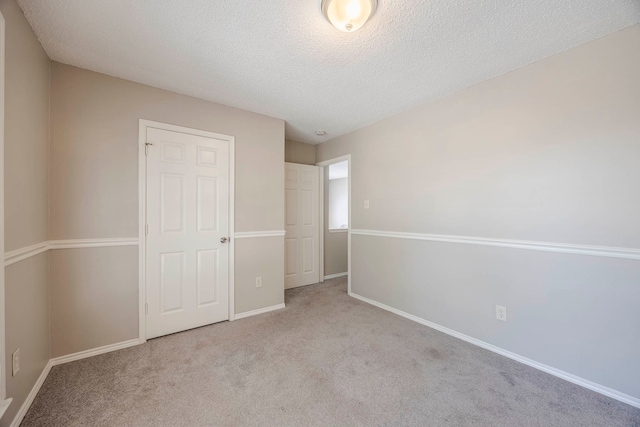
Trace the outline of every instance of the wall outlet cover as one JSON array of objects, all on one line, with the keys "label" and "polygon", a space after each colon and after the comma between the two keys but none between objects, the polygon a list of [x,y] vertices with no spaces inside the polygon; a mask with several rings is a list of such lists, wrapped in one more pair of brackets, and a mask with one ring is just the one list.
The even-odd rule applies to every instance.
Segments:
[{"label": "wall outlet cover", "polygon": [[12,376],[16,375],[20,369],[20,349],[18,348],[12,355]]},{"label": "wall outlet cover", "polygon": [[506,307],[502,306],[496,306],[496,319],[502,321],[506,322],[507,320],[507,311]]}]

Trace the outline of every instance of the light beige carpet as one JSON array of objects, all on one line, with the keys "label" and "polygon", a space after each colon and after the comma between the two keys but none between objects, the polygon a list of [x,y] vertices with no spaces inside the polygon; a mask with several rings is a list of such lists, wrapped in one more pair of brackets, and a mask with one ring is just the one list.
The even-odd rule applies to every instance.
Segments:
[{"label": "light beige carpet", "polygon": [[618,402],[346,296],[346,280],[342,278],[286,292],[286,309],[254,317],[210,326],[150,341],[143,345],[59,366],[53,369],[23,422],[23,426],[453,426],[640,426],[640,410]]}]

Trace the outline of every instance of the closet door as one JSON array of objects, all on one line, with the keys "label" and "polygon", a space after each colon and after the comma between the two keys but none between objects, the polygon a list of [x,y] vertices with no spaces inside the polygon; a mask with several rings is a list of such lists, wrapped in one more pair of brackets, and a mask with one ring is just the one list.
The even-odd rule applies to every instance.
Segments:
[{"label": "closet door", "polygon": [[186,133],[150,128],[147,132],[147,234],[146,238],[147,318],[147,339],[222,321],[229,319],[229,155],[230,146],[229,141]]},{"label": "closet door", "polygon": [[319,167],[292,163],[285,163],[285,289],[317,283],[320,281],[319,268]]}]

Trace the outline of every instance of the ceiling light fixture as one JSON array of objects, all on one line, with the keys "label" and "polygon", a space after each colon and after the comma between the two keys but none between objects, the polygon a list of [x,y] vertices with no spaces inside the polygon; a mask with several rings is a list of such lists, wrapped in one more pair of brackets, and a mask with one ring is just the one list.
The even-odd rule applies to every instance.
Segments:
[{"label": "ceiling light fixture", "polygon": [[352,32],[357,30],[363,26],[373,14],[377,7],[377,0],[322,0],[321,6],[324,15],[329,22],[338,29],[344,32]]}]

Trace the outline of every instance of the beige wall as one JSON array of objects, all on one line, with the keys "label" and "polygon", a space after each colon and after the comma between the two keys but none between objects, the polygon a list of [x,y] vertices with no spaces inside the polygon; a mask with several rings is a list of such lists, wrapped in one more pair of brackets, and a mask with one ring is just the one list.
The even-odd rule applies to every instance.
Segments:
[{"label": "beige wall", "polygon": [[50,319],[52,340],[51,345],[51,357],[57,357],[111,344],[138,338],[138,248],[133,246],[59,250],[52,251],[50,255],[51,307]]},{"label": "beige wall", "polygon": [[[544,60],[320,145],[318,149],[318,162],[350,153],[352,158],[352,228],[637,248],[640,241],[640,83],[640,25],[635,26]],[[638,325],[640,262],[636,261],[481,246],[352,235],[352,286],[356,293],[627,394],[640,398],[640,364],[640,329],[629,325]],[[505,323],[495,321],[495,305],[507,305],[510,320]],[[370,200],[370,210],[362,209],[365,199]]]},{"label": "beige wall", "polygon": [[[357,228],[561,242],[636,248],[640,239],[640,227],[630,227],[640,215],[636,188],[630,185],[637,177],[639,98],[640,88],[636,78],[640,53],[638,46],[640,24],[618,33],[544,60],[318,146],[318,161],[353,153],[353,220]],[[368,198],[372,207],[365,211],[362,204]]]},{"label": "beige wall", "polygon": [[[236,288],[235,295],[236,299],[235,303],[236,313],[243,313],[261,308],[268,307],[284,303],[284,239],[280,237],[267,237],[254,239],[238,239],[235,243],[236,260],[255,260],[255,262],[243,262],[241,269],[236,266],[235,274]],[[259,276],[263,277],[263,285],[260,289],[255,287],[255,279]],[[244,286],[238,286],[238,282],[244,284]]]},{"label": "beige wall", "polygon": [[[7,384],[7,396],[14,399],[0,422],[0,426],[5,427],[9,425],[37,381],[50,358],[49,299],[48,277],[49,253],[43,253],[12,265],[5,269],[7,285],[5,290],[7,326],[6,330]],[[14,378],[11,373],[11,354],[16,348],[20,348],[20,370]]]},{"label": "beige wall", "polygon": [[5,0],[0,2],[0,8],[6,21],[5,120],[5,250],[9,251],[42,242],[48,239],[48,220],[49,108],[49,71],[50,61],[14,0]]},{"label": "beige wall", "polygon": [[329,233],[325,228],[324,253],[324,275],[328,276],[336,274],[345,273],[348,271],[348,232],[339,232]]},{"label": "beige wall", "polygon": [[308,144],[291,140],[285,140],[285,162],[313,165],[316,165],[316,145]]},{"label": "beige wall", "polygon": [[[0,0],[0,8],[6,24],[5,59],[5,158],[4,166],[5,192],[5,250],[10,251],[48,240],[48,168],[49,146],[48,134],[49,124],[49,60],[18,6],[14,0]],[[8,426],[48,361],[50,337],[48,321],[49,310],[48,267],[49,263],[48,254],[42,254],[6,267],[5,312],[6,334],[5,365],[7,376],[7,396],[15,399],[0,422],[1,427]],[[11,376],[11,355],[18,347],[21,351],[21,370],[15,377]]]},{"label": "beige wall", "polygon": [[[235,222],[236,232],[282,230],[284,226],[284,122],[279,120],[53,62],[51,77],[51,235],[53,239],[138,237],[138,140],[139,118],[231,135],[236,138]],[[52,258],[52,336],[54,356],[136,337],[138,325],[137,315],[137,254],[129,246],[110,250],[80,249],[54,254]],[[278,239],[260,238],[237,242],[235,294],[236,313],[284,302],[283,249]],[[255,289],[255,276],[246,275],[250,270],[252,275],[261,275],[267,287]],[[75,295],[77,304],[65,303],[65,295]],[[122,317],[118,321],[108,318],[107,313]],[[113,271],[113,261],[118,259],[118,272]],[[245,250],[245,245],[253,245],[253,250]]]},{"label": "beige wall", "polygon": [[53,239],[99,238],[112,237],[136,237],[138,232],[138,187],[138,119],[146,119],[236,136],[236,231],[280,230],[283,226],[284,199],[281,182],[284,178],[284,121],[181,95],[54,62],[51,75],[52,152],[51,165],[51,235]]},{"label": "beige wall", "polygon": [[329,232],[329,190],[330,185],[329,174],[329,168],[325,166],[324,171],[324,231],[324,275],[327,276],[347,272],[348,268],[348,240],[348,234],[345,232]]}]

